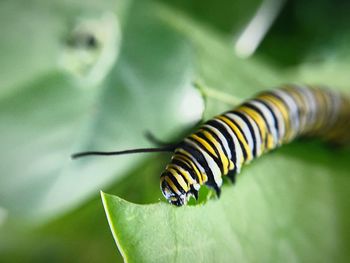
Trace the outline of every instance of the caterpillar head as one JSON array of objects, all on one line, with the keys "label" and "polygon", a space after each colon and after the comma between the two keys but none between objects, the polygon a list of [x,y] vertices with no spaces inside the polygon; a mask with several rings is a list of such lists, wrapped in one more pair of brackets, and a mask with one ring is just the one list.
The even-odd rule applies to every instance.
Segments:
[{"label": "caterpillar head", "polygon": [[[193,196],[196,200],[198,199],[198,195],[199,185],[195,185],[197,186],[195,188],[192,184],[191,186],[184,189],[177,181],[175,176],[167,171],[166,171],[162,174],[161,179],[160,187],[164,196],[170,204],[172,204],[178,206],[186,205],[190,197]],[[182,176],[179,173],[178,176]]]}]

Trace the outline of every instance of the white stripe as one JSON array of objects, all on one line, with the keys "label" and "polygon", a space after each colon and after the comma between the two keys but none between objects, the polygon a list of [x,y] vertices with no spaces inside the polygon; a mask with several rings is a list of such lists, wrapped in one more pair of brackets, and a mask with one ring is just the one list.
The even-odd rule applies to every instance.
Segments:
[{"label": "white stripe", "polygon": [[306,104],[309,108],[308,112],[306,113],[308,121],[307,120],[306,128],[306,132],[310,131],[314,126],[315,125],[317,109],[317,104],[314,97],[309,88],[303,88],[299,87],[299,89],[304,96],[307,102],[307,104]]},{"label": "white stripe", "polygon": [[283,100],[287,105],[289,109],[289,117],[291,121],[291,131],[293,135],[292,137],[294,137],[295,136],[299,129],[298,107],[298,106],[295,101],[291,98],[291,95],[290,95],[284,91],[280,90],[274,90],[273,92]]},{"label": "white stripe", "polygon": [[[232,154],[228,145],[228,143],[226,139],[222,133],[217,129],[214,127],[210,125],[207,124],[202,126],[205,127],[209,129],[217,135],[221,142],[228,156],[228,160],[229,158],[231,161]],[[220,146],[221,148],[221,145]]]},{"label": "white stripe", "polygon": [[[325,90],[317,90],[317,92],[322,92],[322,93],[326,100],[326,109],[325,116],[321,116],[323,117],[323,126],[322,131],[318,131],[324,134],[328,132],[333,126],[337,120],[339,114],[341,102],[341,98],[339,93],[335,91],[331,91],[326,87],[321,87]],[[322,107],[322,105],[318,105],[318,107]]]},{"label": "white stripe", "polygon": [[248,119],[250,123],[253,128],[255,136],[256,142],[256,146],[255,144],[257,151],[257,157],[261,155],[262,153],[262,139],[260,135],[259,128],[253,119],[247,114],[243,112],[241,113]]},{"label": "white stripe", "polygon": [[186,138],[184,141],[194,147],[202,153],[208,164],[208,167],[211,171],[214,177],[214,180],[217,186],[220,187],[221,187],[222,183],[222,174],[220,169],[217,164],[211,156],[204,150],[194,142]]},{"label": "white stripe", "polygon": [[[297,87],[294,84],[288,87],[293,90],[293,93],[288,90],[286,91],[294,100],[295,101],[298,108],[298,113],[299,127],[297,132],[297,135],[303,134],[302,133],[307,122],[307,115],[306,113],[301,111],[302,110],[301,107],[305,108],[305,106],[307,111],[307,107],[304,105],[308,102],[306,102],[304,97],[300,92]],[[299,94],[297,95],[293,94],[295,93]],[[302,104],[299,106],[300,102]],[[301,102],[300,100],[301,98]]]},{"label": "white stripe", "polygon": [[274,139],[274,145],[275,147],[278,143],[278,132],[275,126],[275,121],[272,114],[271,113],[267,107],[262,103],[258,101],[253,100],[248,102],[250,103],[257,107],[263,114],[268,123],[269,127],[270,130]]},{"label": "white stripe", "polygon": [[331,120],[329,124],[329,127],[333,126],[333,125],[336,121],[338,118],[339,113],[340,109],[341,101],[341,97],[339,93],[335,91],[331,92],[332,91],[328,91],[328,96],[330,97],[331,103],[330,116],[331,114]]},{"label": "white stripe", "polygon": [[[226,156],[224,152],[225,145],[223,148],[221,142],[222,141],[218,135],[219,139],[219,141],[217,141],[213,136],[215,143],[213,143],[214,147],[217,148],[217,149],[219,153],[218,157],[221,161],[222,165],[224,166],[224,160],[221,160],[222,154],[224,157],[222,158],[229,158],[230,160],[231,154],[229,152],[230,156]],[[215,128],[208,125],[203,125],[203,127],[207,127],[217,135],[216,132],[221,133],[218,131],[213,131]],[[228,166],[222,168],[225,170],[226,167],[229,170],[230,170],[230,161],[229,159],[228,161]],[[222,134],[220,134],[223,140],[226,140]]]},{"label": "white stripe", "polygon": [[[201,174],[206,174],[205,171],[205,170],[200,164],[193,156],[190,152],[188,152],[181,148],[177,148],[174,153],[179,152],[187,157],[191,159],[191,161],[197,166],[200,171]],[[202,178],[202,175],[201,176]]]},{"label": "white stripe", "polygon": [[299,134],[303,134],[306,130],[309,123],[309,121],[310,115],[309,117],[310,106],[308,101],[303,91],[306,88],[302,88],[296,85],[293,86],[295,92],[299,94],[302,100],[303,107],[305,108],[305,112],[302,114],[300,122],[301,124],[299,130],[300,131]]},{"label": "white stripe", "polygon": [[235,165],[236,167],[237,173],[239,173],[243,162],[244,160],[242,149],[236,136],[228,125],[223,121],[219,119],[216,119],[214,120],[222,124],[226,130],[230,135],[233,140],[235,149],[236,156],[236,161]]},{"label": "white stripe", "polygon": [[244,120],[239,116],[234,113],[226,113],[228,114],[224,114],[230,119],[231,119],[237,123],[243,131],[244,134],[247,139],[249,147],[251,152],[251,156],[253,156],[254,142],[250,131],[248,126]]},{"label": "white stripe", "polygon": [[[163,190],[163,192],[166,198],[169,199],[172,195],[172,190],[174,190],[175,191],[177,195],[181,196],[182,194],[178,188],[170,177],[171,176],[166,175],[167,178],[168,176],[168,180],[169,180],[173,183],[176,188],[177,189],[173,189],[170,185],[165,179],[164,177],[164,181],[168,184],[170,192],[166,190],[165,190],[165,194]],[[177,178],[172,175],[175,180],[177,180],[175,179]],[[172,174],[169,170],[168,172],[171,174]],[[164,188],[166,189],[168,188]]]},{"label": "white stripe", "polygon": [[284,119],[282,114],[278,107],[273,103],[267,100],[261,99],[267,104],[268,104],[271,109],[274,113],[276,117],[278,126],[278,141],[277,145],[279,145],[282,143],[286,133],[286,128]]},{"label": "white stripe", "polygon": [[[190,179],[190,184],[193,185],[193,184],[197,184],[197,183],[192,177],[188,171],[184,169],[180,166],[176,164],[172,163],[170,164],[175,167],[186,174],[187,174],[188,178],[190,178],[189,181]],[[181,177],[183,176],[181,175],[180,175]]]}]

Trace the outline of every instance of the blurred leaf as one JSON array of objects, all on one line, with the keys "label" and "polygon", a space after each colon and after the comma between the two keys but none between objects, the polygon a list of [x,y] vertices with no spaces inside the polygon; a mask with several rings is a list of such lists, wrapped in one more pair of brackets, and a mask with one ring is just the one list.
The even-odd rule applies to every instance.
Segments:
[{"label": "blurred leaf", "polygon": [[[112,68],[103,81],[91,87],[85,87],[71,75],[58,69],[52,70],[45,74],[40,74],[32,81],[25,84],[14,92],[2,97],[0,104],[0,126],[2,151],[0,161],[0,173],[6,175],[0,178],[0,205],[9,210],[9,219],[15,219],[19,221],[23,218],[42,221],[71,209],[114,181],[115,181],[147,156],[120,157],[117,162],[114,158],[89,158],[82,160],[70,161],[70,155],[74,152],[94,149],[103,150],[111,150],[147,146],[143,133],[150,129],[160,137],[168,136],[177,130],[193,122],[201,116],[202,104],[192,105],[192,112],[196,113],[184,117],[184,112],[188,112],[190,100],[181,101],[190,95],[192,99],[201,99],[199,93],[193,93],[192,81],[191,48],[188,43],[161,21],[147,12],[142,4],[133,8],[132,14],[123,21],[123,40],[118,62]],[[26,198],[18,198],[19,193],[23,194]],[[33,7],[34,11],[29,9],[28,14],[37,10]],[[53,41],[51,35],[45,36]]]},{"label": "blurred leaf", "polygon": [[[241,59],[233,55],[233,47],[231,38],[226,37],[209,27],[206,27],[179,11],[171,9],[161,5],[154,6],[155,15],[180,32],[193,45],[195,72],[198,80],[203,83],[212,90],[217,90],[221,93],[226,93],[236,98],[246,98],[250,96],[258,90],[262,90],[272,86],[282,84],[283,78],[278,69],[275,69],[265,63],[255,59],[247,60]],[[232,105],[224,102],[213,97],[209,96],[206,101],[205,117],[208,118],[232,107]]]},{"label": "blurred leaf", "polygon": [[258,50],[258,55],[262,56],[265,61],[271,61],[279,66],[284,68],[294,66],[309,61],[316,63],[322,63],[328,60],[329,56],[339,52],[342,48],[340,42],[343,42],[348,56],[349,52],[348,46],[350,31],[349,25],[350,19],[348,12],[350,5],[350,1],[338,0],[312,0],[308,1],[298,0],[293,1],[287,1],[282,11],[264,40]]},{"label": "blurred leaf", "polygon": [[298,81],[302,83],[320,84],[327,85],[331,87],[335,87],[340,90],[341,90],[346,94],[350,94],[348,73],[350,69],[350,57],[345,56],[341,59],[333,60],[334,59],[329,59],[321,63],[316,61],[302,64],[298,67],[286,72],[286,80]]},{"label": "blurred leaf", "polygon": [[[3,262],[100,262],[122,262],[122,258],[113,241],[112,235],[108,227],[100,196],[97,196],[91,200],[88,200],[84,205],[65,215],[44,225],[29,229],[25,226],[19,225],[12,221],[8,221],[1,230],[0,241],[0,257]],[[159,188],[159,174],[162,168],[159,163],[164,162],[170,157],[162,154],[158,156],[154,155],[148,160],[141,163],[119,181],[112,186],[108,187],[108,191],[127,198],[136,202],[154,202],[158,200]],[[142,191],[138,191],[145,185],[149,186]]]},{"label": "blurred leaf", "polygon": [[78,0],[74,1],[52,1],[48,2],[43,0],[19,1],[3,0],[0,4],[0,13],[1,21],[0,25],[2,37],[0,43],[0,66],[2,69],[0,73],[0,97],[14,92],[21,88],[27,88],[28,82],[32,82],[54,71],[56,71],[59,65],[59,60],[70,30],[76,21],[89,17],[99,16],[107,11],[114,10],[120,19],[121,24],[124,18],[124,14],[127,13],[128,1],[126,0],[116,3],[112,0],[92,1],[82,1]]},{"label": "blurred leaf", "polygon": [[74,212],[64,216],[57,220],[54,220],[45,226],[32,229],[20,227],[16,224],[7,224],[6,228],[2,229],[0,239],[0,257],[2,262],[86,262],[122,262],[122,258],[116,249],[103,212],[103,208],[99,198],[94,198]]},{"label": "blurred leaf", "polygon": [[[238,32],[254,11],[259,1],[225,3],[167,3],[181,8],[184,12],[155,3],[122,0],[118,1],[71,0],[55,1],[32,0],[28,1],[1,1],[0,6],[2,38],[0,42],[0,128],[2,152],[0,158],[0,261],[69,262],[102,262],[120,260],[102,214],[102,206],[97,197],[98,190],[102,189],[136,203],[154,203],[160,199],[159,174],[170,157],[166,155],[138,156],[111,158],[92,158],[70,162],[69,155],[74,152],[92,149],[111,150],[149,145],[143,137],[144,131],[150,130],[160,138],[170,140],[201,116],[202,99],[190,84],[198,80],[212,91],[206,93],[205,119],[232,107],[230,100],[220,99],[227,94],[232,98],[245,99],[258,91],[288,81],[301,81],[333,84],[347,91],[348,51],[348,37],[335,25],[329,25],[327,31],[336,27],[338,35],[317,49],[303,33],[297,37],[281,26],[290,38],[273,40],[272,51],[282,50],[295,59],[303,53],[299,62],[308,57],[308,63],[287,72],[268,66],[264,47],[260,53],[263,62],[256,59],[242,60],[233,56],[232,35],[220,35],[212,25],[226,32]],[[263,157],[244,169],[235,187],[224,186],[222,200],[211,200],[204,205],[177,209],[163,203],[141,206],[124,201],[115,196],[103,195],[105,206],[112,229],[126,258],[130,261],[187,261],[192,258],[196,261],[240,260],[251,261],[347,261],[350,241],[349,204],[348,153],[335,153],[316,143],[299,142],[285,147]],[[89,45],[90,34],[80,42],[70,41],[76,29],[93,21],[99,21],[111,13],[122,31],[112,39],[121,39],[121,46],[117,42],[108,50],[103,38],[98,37],[105,29],[103,23],[87,32],[98,38],[97,45]],[[27,219],[50,223],[30,230],[26,229]],[[309,34],[317,24],[329,21],[321,18],[316,22],[312,19],[306,22]],[[294,37],[297,48],[295,53],[282,48],[290,44]],[[194,21],[193,16],[207,21],[208,27]],[[98,79],[90,78],[91,69],[97,69]],[[339,36],[343,36],[342,53],[339,53]],[[62,217],[62,213],[66,213],[82,204],[86,204]],[[112,24],[112,30],[108,32],[119,32]],[[331,40],[335,47],[328,50]],[[322,42],[328,36],[318,37]]]},{"label": "blurred leaf", "polygon": [[197,1],[193,0],[179,0],[177,1],[161,0],[161,2],[165,2],[175,8],[185,12],[189,16],[197,19],[223,33],[231,35],[240,33],[242,29],[249,21],[262,1],[260,0],[252,0],[248,1],[240,0],[233,1],[221,0],[215,2],[208,0]]}]

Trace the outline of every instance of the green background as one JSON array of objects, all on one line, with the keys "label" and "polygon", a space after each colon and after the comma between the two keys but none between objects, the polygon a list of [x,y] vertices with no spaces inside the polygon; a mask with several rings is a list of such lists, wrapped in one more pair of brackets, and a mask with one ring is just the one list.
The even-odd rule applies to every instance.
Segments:
[{"label": "green background", "polygon": [[[169,159],[170,154],[152,154],[71,160],[70,153],[92,149],[110,150],[152,146],[144,137],[145,130],[166,141],[177,141],[202,117],[207,119],[233,106],[234,102],[248,98],[258,91],[289,82],[325,84],[348,93],[350,61],[348,16],[349,4],[345,1],[287,1],[254,55],[248,59],[239,58],[234,52],[233,43],[261,5],[261,1],[109,1],[1,1],[0,6],[0,69],[0,262],[104,262],[123,261],[113,238],[114,234],[125,259],[131,262],[182,262],[186,261],[291,262],[345,262],[349,260],[350,235],[349,214],[349,150],[333,150],[316,140],[310,141],[301,140],[281,148],[244,167],[235,187],[226,182],[220,201],[214,198],[195,206],[176,208],[166,204],[159,189],[159,175]],[[201,91],[193,87],[195,81],[202,83]],[[206,197],[205,188],[201,194]]]}]

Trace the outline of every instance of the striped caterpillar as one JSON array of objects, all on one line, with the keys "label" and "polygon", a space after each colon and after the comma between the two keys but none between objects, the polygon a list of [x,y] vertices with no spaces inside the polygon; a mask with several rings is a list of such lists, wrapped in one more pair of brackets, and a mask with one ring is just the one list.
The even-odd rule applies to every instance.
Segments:
[{"label": "striped caterpillar", "polygon": [[160,178],[160,187],[165,198],[172,204],[178,206],[185,205],[192,195],[197,200],[199,188],[204,184],[214,189],[219,198],[223,181],[223,176],[227,176],[233,183],[242,166],[259,156],[299,137],[312,137],[316,136],[335,144],[344,144],[350,142],[350,98],[325,88],[317,87],[303,87],[295,85],[287,85],[277,89],[263,92],[232,110],[215,117],[200,126],[198,130],[176,145],[161,148],[139,149],[115,152],[84,152],[73,155],[74,158],[89,155],[111,155],[140,152],[146,152],[169,151],[174,153],[170,162],[166,167]]}]

